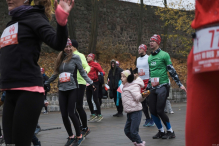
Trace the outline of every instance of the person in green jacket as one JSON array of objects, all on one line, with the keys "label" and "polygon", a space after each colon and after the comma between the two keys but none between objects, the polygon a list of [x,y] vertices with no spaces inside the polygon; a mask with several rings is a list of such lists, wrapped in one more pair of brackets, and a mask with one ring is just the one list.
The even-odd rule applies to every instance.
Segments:
[{"label": "person in green jacket", "polygon": [[[82,123],[81,130],[83,131],[81,132],[84,137],[85,137],[90,133],[90,129],[87,126],[87,116],[85,110],[84,112],[83,103],[84,94],[86,86],[86,82],[80,74],[78,70],[77,71],[77,79],[79,86],[78,91],[78,95],[77,100],[76,107],[78,114],[79,117]],[[71,39],[72,45],[73,54],[77,54],[81,58],[82,64],[83,67],[86,73],[89,73],[90,71],[90,66],[89,66],[85,57],[84,54],[80,53],[77,49],[78,49],[78,42],[75,40]]]}]

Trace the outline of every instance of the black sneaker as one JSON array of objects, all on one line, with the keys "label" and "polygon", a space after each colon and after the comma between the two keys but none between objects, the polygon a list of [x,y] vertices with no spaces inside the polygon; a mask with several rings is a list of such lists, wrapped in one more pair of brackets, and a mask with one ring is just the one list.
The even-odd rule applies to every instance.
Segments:
[{"label": "black sneaker", "polygon": [[74,138],[69,138],[68,136],[67,140],[68,139],[65,145],[66,146],[70,146],[70,145],[74,143],[72,142],[76,141],[74,136]]},{"label": "black sneaker", "polygon": [[88,128],[83,128],[81,132],[82,136],[85,137],[90,133],[90,129],[87,127]]},{"label": "black sneaker", "polygon": [[113,115],[113,117],[117,117],[119,113],[117,113]]},{"label": "black sneaker", "polygon": [[85,139],[82,135],[82,138],[76,138],[76,139],[72,145],[70,146],[80,146],[84,140]]},{"label": "black sneaker", "polygon": [[117,117],[123,117],[123,113],[119,113],[118,112]]},{"label": "black sneaker", "polygon": [[156,135],[151,138],[156,139],[162,138],[165,134],[165,132],[161,132],[160,129]]},{"label": "black sneaker", "polygon": [[167,132],[163,137],[162,135],[162,139],[171,139],[176,137],[174,131],[173,132],[167,131]]}]

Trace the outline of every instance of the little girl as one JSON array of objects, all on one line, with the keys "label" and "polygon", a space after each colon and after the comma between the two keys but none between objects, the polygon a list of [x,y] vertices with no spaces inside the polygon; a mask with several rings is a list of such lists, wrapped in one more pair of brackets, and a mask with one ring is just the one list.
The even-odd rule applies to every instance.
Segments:
[{"label": "little girl", "polygon": [[142,95],[141,92],[141,88],[145,87],[142,79],[138,77],[134,80],[134,76],[132,71],[131,68],[129,72],[129,70],[126,70],[121,73],[121,78],[123,86],[124,84],[122,91],[122,101],[124,109],[124,110],[127,114],[127,119],[124,131],[127,137],[133,142],[135,146],[145,146],[146,141],[142,141],[138,133],[139,131],[139,126],[141,121],[142,113],[142,106],[141,102],[149,95],[147,94]]}]

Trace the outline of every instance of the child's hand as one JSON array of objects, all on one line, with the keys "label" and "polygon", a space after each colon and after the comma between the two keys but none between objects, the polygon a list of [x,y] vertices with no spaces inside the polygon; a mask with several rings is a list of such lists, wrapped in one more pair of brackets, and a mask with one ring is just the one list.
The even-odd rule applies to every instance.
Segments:
[{"label": "child's hand", "polygon": [[145,90],[142,94],[142,97],[145,98],[150,94],[150,91],[148,89],[146,92]]}]

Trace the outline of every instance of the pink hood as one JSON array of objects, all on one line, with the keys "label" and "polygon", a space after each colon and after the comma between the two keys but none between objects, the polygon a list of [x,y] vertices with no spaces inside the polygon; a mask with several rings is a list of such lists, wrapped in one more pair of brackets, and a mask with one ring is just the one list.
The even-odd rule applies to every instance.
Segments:
[{"label": "pink hood", "polygon": [[138,111],[142,110],[142,106],[141,102],[146,98],[142,98],[141,89],[142,88],[144,88],[144,84],[143,80],[139,77],[131,83],[126,83],[123,88],[122,91],[123,89],[122,95],[121,93],[122,97],[122,101],[124,109],[125,112],[128,113],[136,111]]}]

